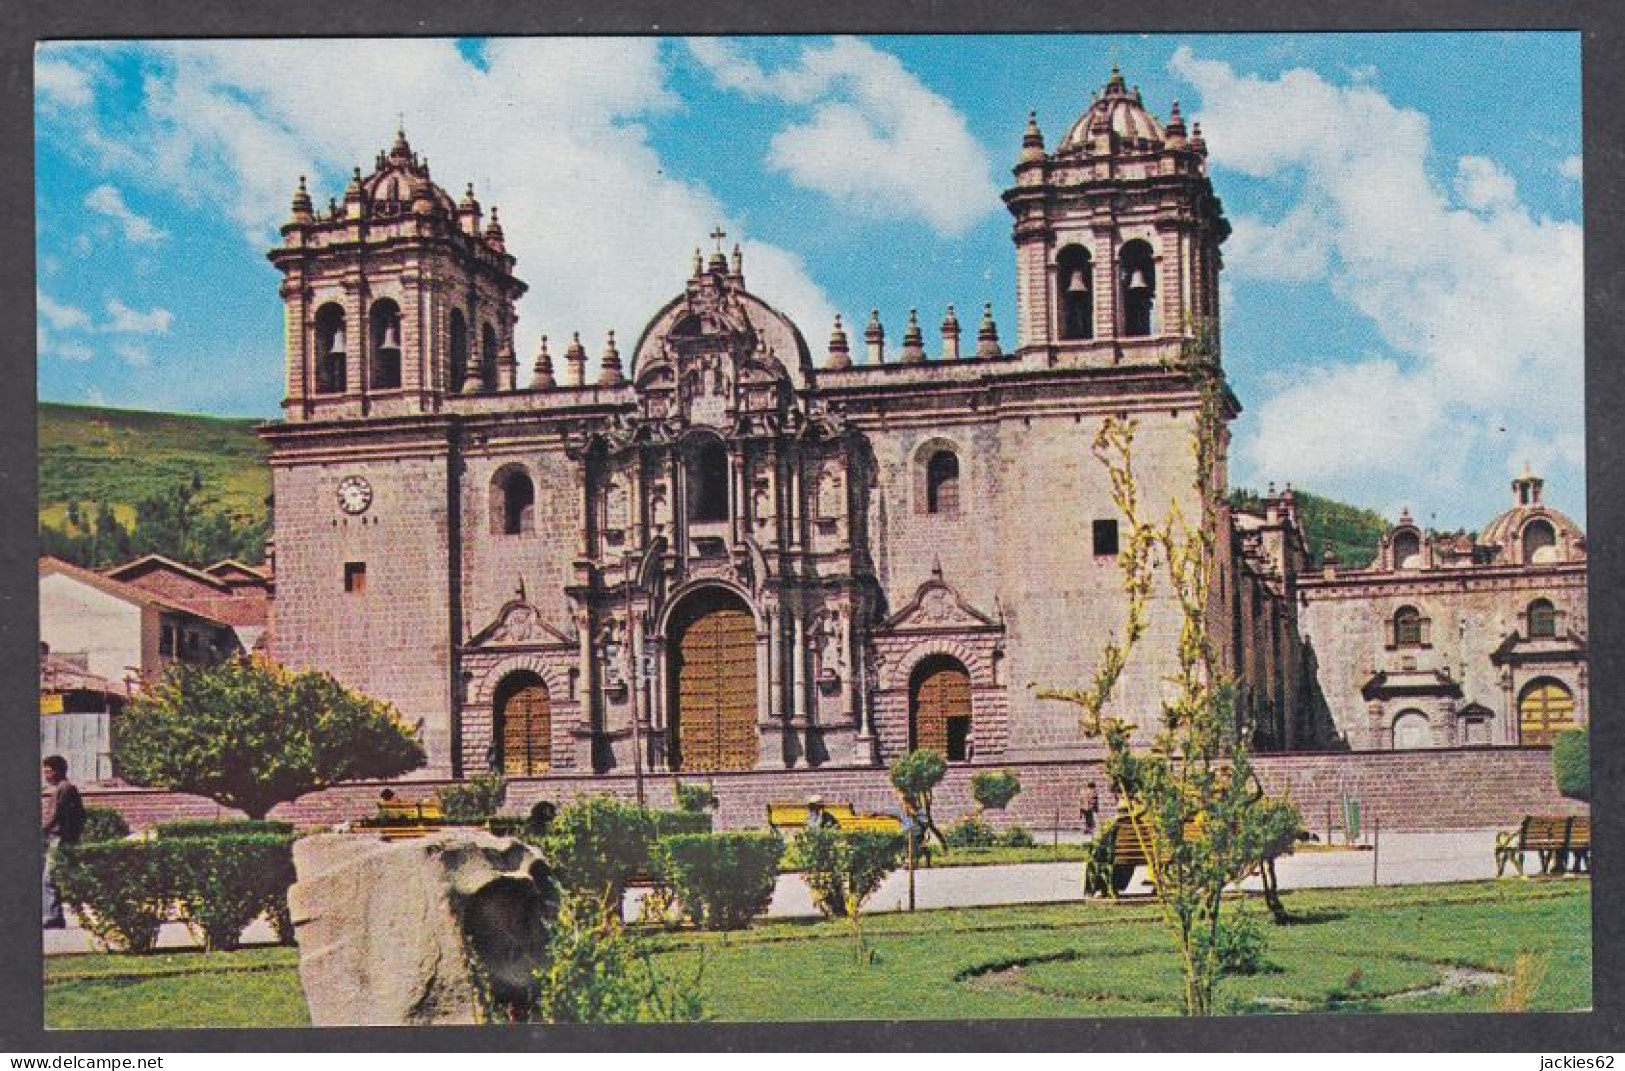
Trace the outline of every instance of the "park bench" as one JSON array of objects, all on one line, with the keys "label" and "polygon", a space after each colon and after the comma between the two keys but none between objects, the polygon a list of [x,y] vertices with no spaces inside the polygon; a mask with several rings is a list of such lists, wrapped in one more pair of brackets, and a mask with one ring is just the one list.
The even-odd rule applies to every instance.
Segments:
[{"label": "park bench", "polygon": [[[895,816],[876,814],[858,814],[850,803],[825,804],[823,809],[835,820],[837,830],[851,832],[896,832],[901,830],[901,821]],[[767,818],[769,827],[773,832],[783,833],[787,831],[794,833],[806,828],[809,810],[807,803],[781,802],[767,803]]]},{"label": "park bench", "polygon": [[425,835],[439,830],[446,819],[443,806],[438,798],[420,801],[383,800],[377,801],[377,813],[373,821],[365,824],[366,829],[379,831],[385,839],[392,840]]},{"label": "park bench", "polygon": [[1505,875],[1506,866],[1510,863],[1520,876],[1528,877],[1524,861],[1525,853],[1534,853],[1538,857],[1540,874],[1562,874],[1571,867],[1574,872],[1589,871],[1591,850],[1589,818],[1561,816],[1524,816],[1518,829],[1497,833],[1494,851],[1498,877]]},{"label": "park bench", "polygon": [[[1085,863],[1084,880],[1085,895],[1117,897],[1126,891],[1137,868],[1151,865],[1152,831],[1142,814],[1118,814],[1105,828]],[[1279,898],[1278,882],[1272,856],[1253,864],[1241,878],[1257,873],[1262,883],[1265,900],[1274,916],[1284,918],[1286,914]],[[1183,840],[1189,842],[1201,836],[1201,821],[1187,821],[1183,828]],[[1154,885],[1156,877],[1148,875],[1148,884]]]}]

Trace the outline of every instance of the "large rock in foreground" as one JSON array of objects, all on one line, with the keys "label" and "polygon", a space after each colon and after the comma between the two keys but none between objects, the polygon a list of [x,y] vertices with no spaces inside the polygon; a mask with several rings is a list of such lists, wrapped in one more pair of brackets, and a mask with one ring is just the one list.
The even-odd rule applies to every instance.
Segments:
[{"label": "large rock in foreground", "polygon": [[320,834],[298,840],[293,848],[297,879],[288,896],[300,951],[300,976],[312,1023],[317,1026],[467,1024],[487,1018],[487,1010],[529,1002],[532,972],[543,963],[551,906],[551,885],[537,853],[521,842],[476,831],[447,831],[425,837],[388,842],[367,834]]}]

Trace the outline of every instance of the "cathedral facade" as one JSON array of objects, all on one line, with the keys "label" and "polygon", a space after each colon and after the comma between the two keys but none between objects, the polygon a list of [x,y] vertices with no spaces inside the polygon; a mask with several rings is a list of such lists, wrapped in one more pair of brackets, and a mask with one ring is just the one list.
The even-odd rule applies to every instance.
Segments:
[{"label": "cathedral facade", "polygon": [[[287,380],[282,420],[265,427],[274,475],[274,657],[327,670],[419,723],[436,775],[679,772],[878,766],[920,746],[973,765],[1089,756],[1073,707],[1039,699],[1038,689],[1081,685],[1128,614],[1118,560],[1121,518],[1092,442],[1107,417],[1135,420],[1134,467],[1146,507],[1200,517],[1193,445],[1204,398],[1184,359],[1196,351],[1222,382],[1218,338],[1220,247],[1230,230],[1207,174],[1205,143],[1174,108],[1164,124],[1116,72],[1052,150],[1030,120],[1005,200],[1014,218],[1018,322],[1007,340],[991,317],[945,311],[931,338],[913,312],[894,350],[877,315],[852,337],[838,318],[817,353],[800,327],[751,290],[738,246],[673,266],[673,297],[635,337],[609,335],[593,368],[580,337],[521,363],[515,349],[515,302],[525,292],[494,208],[487,219],[472,190],[454,200],[402,136],[322,211],[301,184],[272,260],[284,276]],[[1256,514],[1221,512],[1215,616],[1223,663],[1238,674],[1263,747],[1320,747],[1337,734],[1316,729],[1301,632],[1304,538],[1288,491]],[[1115,710],[1150,731],[1172,671],[1180,617],[1170,593],[1158,592]],[[1223,421],[1240,408],[1224,389]]]}]

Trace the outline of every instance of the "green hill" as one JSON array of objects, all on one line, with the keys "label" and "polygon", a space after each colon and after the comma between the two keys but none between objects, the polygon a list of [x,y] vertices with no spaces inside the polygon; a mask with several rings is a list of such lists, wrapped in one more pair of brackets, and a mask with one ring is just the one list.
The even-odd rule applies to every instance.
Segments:
[{"label": "green hill", "polygon": [[42,402],[39,407],[39,509],[41,522],[62,526],[68,504],[76,500],[87,514],[101,502],[110,502],[122,522],[133,521],[137,501],[168,491],[197,473],[212,507],[245,522],[260,521],[267,517],[271,483],[265,448],[253,429],[262,421],[88,407]]},{"label": "green hill", "polygon": [[[1313,561],[1318,562],[1328,540],[1333,544],[1343,567],[1355,568],[1367,566],[1375,557],[1382,537],[1389,526],[1389,521],[1374,511],[1344,503],[1308,492],[1294,489],[1294,494]],[[1254,507],[1261,505],[1260,495],[1250,489],[1235,489],[1229,497],[1233,506]]]}]

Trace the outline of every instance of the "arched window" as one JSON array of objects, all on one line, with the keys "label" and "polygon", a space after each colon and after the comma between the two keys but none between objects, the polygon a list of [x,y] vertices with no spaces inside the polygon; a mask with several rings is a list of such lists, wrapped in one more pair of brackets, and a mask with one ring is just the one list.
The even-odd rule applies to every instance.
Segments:
[{"label": "arched window", "polygon": [[1395,718],[1392,729],[1392,745],[1394,749],[1399,750],[1427,748],[1433,746],[1433,737],[1430,724],[1425,714],[1418,710],[1411,709],[1400,712]]},{"label": "arched window", "polygon": [[314,367],[317,393],[342,394],[346,388],[346,345],[344,311],[336,302],[323,305],[317,312],[315,319],[315,342]]},{"label": "arched window", "polygon": [[539,776],[551,767],[551,723],[549,695],[545,682],[534,673],[518,672],[504,679],[498,689],[495,706],[497,757],[496,767],[507,777]]},{"label": "arched window", "polygon": [[729,516],[729,460],[726,448],[720,440],[707,437],[694,452],[689,468],[689,483],[688,492],[690,520],[700,522],[726,521]]},{"label": "arched window", "polygon": [[1417,532],[1406,529],[1395,534],[1392,545],[1394,568],[1406,570],[1421,568],[1420,538]]},{"label": "arched window", "polygon": [[491,494],[491,529],[494,534],[514,535],[534,531],[534,483],[523,467],[515,465],[501,469],[493,479]]},{"label": "arched window", "polygon": [[1057,258],[1056,267],[1057,306],[1059,314],[1060,338],[1068,340],[1085,340],[1093,338],[1093,266],[1089,252],[1081,246],[1069,245],[1062,250]]},{"label": "arched window", "polygon": [[1525,564],[1543,564],[1557,561],[1557,552],[1555,530],[1548,520],[1537,518],[1527,523],[1522,532],[1523,558]]},{"label": "arched window", "polygon": [[498,341],[495,329],[488,323],[483,326],[481,351],[480,376],[485,390],[495,390],[497,383],[497,369]]},{"label": "arched window", "polygon": [[1393,645],[1402,648],[1423,646],[1427,641],[1427,622],[1418,609],[1412,606],[1403,606],[1393,615]]},{"label": "arched window", "polygon": [[467,370],[469,340],[466,321],[461,310],[453,310],[450,317],[449,381],[453,390],[460,390],[465,378]]},{"label": "arched window", "polygon": [[370,333],[372,364],[371,387],[381,390],[399,389],[402,384],[401,359],[401,314],[398,305],[391,299],[382,299],[374,303],[370,316]]},{"label": "arched window", "polygon": [[1119,264],[1121,303],[1123,310],[1123,334],[1127,337],[1142,337],[1151,335],[1153,331],[1155,304],[1156,272],[1152,248],[1145,240],[1135,239],[1125,244],[1120,251]]},{"label": "arched window", "polygon": [[956,453],[945,449],[934,453],[927,464],[926,479],[926,513],[948,516],[958,516],[960,504],[959,479],[959,463]]},{"label": "arched window", "polygon": [[1548,639],[1555,638],[1557,633],[1557,613],[1553,603],[1545,599],[1536,599],[1530,603],[1527,610],[1528,626],[1528,636],[1532,639]]}]

